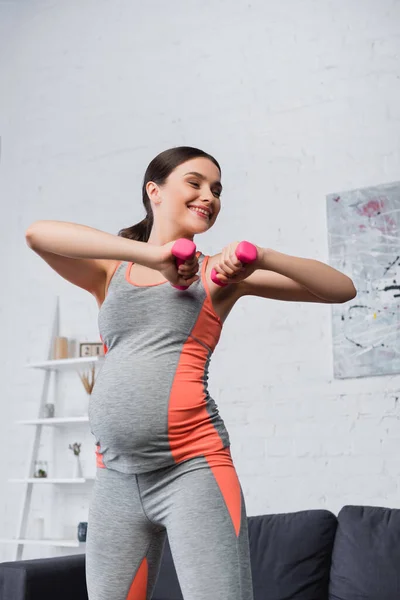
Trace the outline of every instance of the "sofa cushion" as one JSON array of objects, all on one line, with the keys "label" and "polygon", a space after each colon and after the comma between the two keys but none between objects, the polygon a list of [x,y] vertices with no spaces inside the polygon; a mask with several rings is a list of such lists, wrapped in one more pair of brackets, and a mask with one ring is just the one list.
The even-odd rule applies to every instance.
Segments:
[{"label": "sofa cushion", "polygon": [[333,551],[329,600],[399,600],[400,596],[400,509],[393,509],[378,507],[354,506],[344,506],[338,516],[338,528]]},{"label": "sofa cushion", "polygon": [[0,563],[0,600],[88,600],[85,576],[85,554],[75,555]]},{"label": "sofa cushion", "polygon": [[332,551],[337,523],[335,515],[327,510],[307,510],[299,512],[252,517],[248,518],[253,580],[254,600],[328,600],[329,577]]},{"label": "sofa cushion", "polygon": [[[248,523],[254,594],[254,600],[327,600],[331,555],[336,527],[336,517],[328,511],[320,510],[309,510],[295,513],[248,517]],[[167,540],[159,576],[153,596],[154,600],[182,600],[182,595],[177,578],[169,545]]]}]

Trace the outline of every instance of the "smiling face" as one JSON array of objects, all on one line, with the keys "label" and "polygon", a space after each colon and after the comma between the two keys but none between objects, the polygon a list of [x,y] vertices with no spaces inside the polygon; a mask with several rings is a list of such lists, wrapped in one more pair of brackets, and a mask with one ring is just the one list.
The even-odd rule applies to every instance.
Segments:
[{"label": "smiling face", "polygon": [[191,236],[207,231],[215,222],[221,207],[220,198],[222,187],[220,180],[220,172],[217,166],[207,158],[200,157],[184,162],[173,170],[164,184],[158,185],[153,182],[147,184],[147,193],[151,201],[154,217],[154,225],[157,229],[161,227],[171,233],[172,238],[179,236]]}]

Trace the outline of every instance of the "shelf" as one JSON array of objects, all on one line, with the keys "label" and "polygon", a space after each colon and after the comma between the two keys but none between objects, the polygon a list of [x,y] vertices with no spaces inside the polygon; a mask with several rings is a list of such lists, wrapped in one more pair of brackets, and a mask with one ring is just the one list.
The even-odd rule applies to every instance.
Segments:
[{"label": "shelf", "polygon": [[19,425],[51,425],[58,426],[76,423],[89,423],[89,416],[80,416],[78,417],[71,417],[49,418],[42,418],[29,420],[17,421],[16,423]]},{"label": "shelf", "polygon": [[85,483],[90,481],[94,481],[95,477],[77,478],[50,478],[44,477],[42,478],[38,477],[36,478],[9,479],[8,481],[11,483],[24,483],[47,484],[80,484]]},{"label": "shelf", "polygon": [[85,544],[85,542],[80,542],[77,540],[47,539],[0,539],[0,543],[10,543],[21,544],[40,545],[49,546],[66,547],[79,547]]},{"label": "shelf", "polygon": [[49,360],[36,363],[30,363],[26,364],[26,367],[31,368],[35,368],[49,370],[58,370],[56,371],[69,370],[79,368],[83,368],[90,365],[98,363],[100,364],[104,359],[104,355],[99,357],[85,357],[73,358],[54,360]]}]

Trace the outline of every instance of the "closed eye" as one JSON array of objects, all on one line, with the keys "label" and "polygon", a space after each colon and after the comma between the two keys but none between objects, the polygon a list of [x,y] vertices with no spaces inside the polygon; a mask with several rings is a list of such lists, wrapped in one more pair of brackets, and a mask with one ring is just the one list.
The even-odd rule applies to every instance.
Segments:
[{"label": "closed eye", "polygon": [[[187,182],[191,185],[197,189],[201,188],[200,187],[199,183],[195,182]],[[214,195],[218,198],[220,198],[221,194],[221,192],[216,190],[214,192],[213,190],[213,195]]]}]

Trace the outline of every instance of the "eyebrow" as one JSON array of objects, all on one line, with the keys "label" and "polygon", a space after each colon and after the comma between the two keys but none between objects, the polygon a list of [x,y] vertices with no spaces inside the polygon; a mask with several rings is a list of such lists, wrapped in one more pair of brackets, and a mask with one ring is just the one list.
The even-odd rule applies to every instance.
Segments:
[{"label": "eyebrow", "polygon": [[[207,179],[204,175],[198,172],[189,172],[184,175],[194,175],[201,179],[203,181]],[[223,187],[220,181],[217,181],[212,184],[212,185],[217,186],[222,192]]]}]

